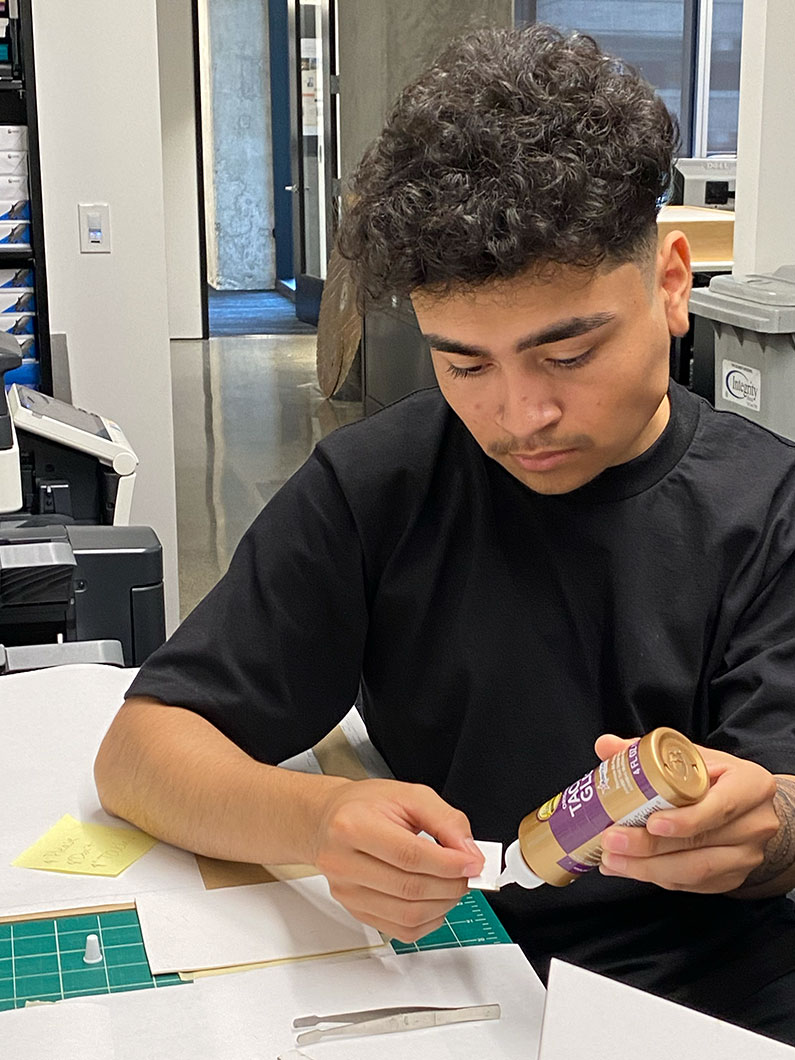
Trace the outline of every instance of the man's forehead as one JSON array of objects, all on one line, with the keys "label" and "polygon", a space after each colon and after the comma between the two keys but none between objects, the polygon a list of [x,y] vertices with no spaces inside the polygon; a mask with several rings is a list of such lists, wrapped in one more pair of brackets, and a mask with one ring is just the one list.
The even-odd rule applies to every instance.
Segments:
[{"label": "man's forehead", "polygon": [[416,313],[453,318],[478,313],[488,306],[507,310],[536,308],[539,312],[554,311],[550,319],[559,319],[588,315],[602,311],[611,311],[611,303],[620,303],[643,289],[648,292],[648,270],[634,261],[587,270],[570,265],[529,271],[509,278],[492,280],[476,285],[458,286],[443,290],[421,287],[410,293]]}]

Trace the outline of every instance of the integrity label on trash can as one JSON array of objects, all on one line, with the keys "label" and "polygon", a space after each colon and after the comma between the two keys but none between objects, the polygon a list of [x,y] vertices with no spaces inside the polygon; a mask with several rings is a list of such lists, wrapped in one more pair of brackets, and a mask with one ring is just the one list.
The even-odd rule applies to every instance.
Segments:
[{"label": "integrity label on trash can", "polygon": [[724,359],[722,363],[722,396],[724,400],[733,402],[743,407],[756,411],[761,411],[761,374],[759,370],[733,361]]}]

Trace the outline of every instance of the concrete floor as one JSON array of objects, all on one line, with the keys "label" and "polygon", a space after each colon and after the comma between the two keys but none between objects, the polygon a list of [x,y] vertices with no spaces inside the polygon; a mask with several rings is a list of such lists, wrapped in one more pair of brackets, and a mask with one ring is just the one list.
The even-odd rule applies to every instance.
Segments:
[{"label": "concrete floor", "polygon": [[180,616],[185,617],[225,572],[233,551],[248,525],[288,477],[304,462],[316,442],[337,427],[362,417],[361,403],[324,400],[316,384],[314,336],[277,335],[214,338],[206,341],[182,340],[171,343],[175,446],[180,598]]}]

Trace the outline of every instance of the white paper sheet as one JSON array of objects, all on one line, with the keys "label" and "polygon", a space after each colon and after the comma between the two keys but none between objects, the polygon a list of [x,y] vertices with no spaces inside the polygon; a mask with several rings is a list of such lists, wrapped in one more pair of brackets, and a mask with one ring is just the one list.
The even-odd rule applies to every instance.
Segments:
[{"label": "white paper sheet", "polygon": [[[60,1060],[162,1060],[274,1060],[296,1048],[292,1020],[301,1015],[401,1004],[471,1004],[497,1001],[502,1007],[501,1020],[356,1039],[343,1039],[300,1048],[300,1053],[312,1060],[510,1060],[535,1058],[544,999],[544,989],[516,946],[492,945],[387,957],[371,955],[364,960],[314,962],[229,975],[190,984],[96,997],[90,1005],[72,999],[51,1008],[81,1007],[108,1011],[114,1052],[109,1052],[107,1028],[95,1039],[82,1037],[81,1053],[54,1052],[51,1037],[38,1037],[39,1052],[28,1054],[5,1050],[6,1013],[0,1013],[0,1055],[22,1060],[56,1057]],[[29,1039],[39,1035],[35,1009],[18,1013],[19,1021],[32,1014],[36,1023],[26,1023]],[[96,1014],[88,1021],[82,1013],[78,1021],[83,1027],[104,1026]],[[69,1013],[60,1012],[56,1019],[69,1018]]]},{"label": "white paper sheet", "polygon": [[279,763],[280,766],[291,771],[314,774],[322,774],[322,770],[315,754],[311,749],[302,752],[294,756]]},{"label": "white paper sheet", "polygon": [[347,740],[371,778],[390,779],[395,778],[386,762],[371,742],[363,720],[354,706],[340,723],[340,727]]},{"label": "white paper sheet", "polygon": [[670,1060],[673,1055],[711,1060],[795,1060],[795,1049],[610,979],[554,959],[551,964],[541,1045],[537,1060],[569,1060],[586,1052],[589,1057],[609,1057],[614,1060]]},{"label": "white paper sheet", "polygon": [[[335,963],[332,969],[324,962],[288,965],[198,981],[193,986],[204,999],[207,1018],[214,1024],[214,1054],[225,1060],[271,1060],[296,1048],[292,1021],[296,1017],[395,1005],[464,1005],[499,1002],[503,1014],[499,1020],[366,1037],[331,1040],[298,1048],[314,1060],[491,1060],[515,1060],[536,1057],[544,1002],[544,988],[517,946],[505,944],[432,951],[396,956],[371,956],[367,960]],[[585,1039],[577,1053],[592,1054]]]},{"label": "white paper sheet", "polygon": [[0,724],[3,734],[0,761],[0,798],[3,808],[3,827],[0,833],[0,915],[127,901],[130,895],[169,888],[204,888],[194,855],[161,842],[117,878],[86,877],[13,867],[10,863],[67,813],[82,821],[104,824],[119,823],[101,809],[93,780],[93,762],[99,745],[136,671],[101,665],[70,665],[0,678]]},{"label": "white paper sheet", "polygon": [[111,1025],[111,1014],[105,1007],[82,1001],[78,1003],[41,1005],[0,1012],[0,1054],[9,1060],[40,1060],[51,1057],[63,1060],[116,1060]]},{"label": "white paper sheet", "polygon": [[[205,1013],[206,1006],[191,983],[160,988],[110,994],[93,998],[94,1007],[101,1007],[110,1021],[113,1046],[113,1060],[243,1060],[222,1049],[218,1052],[214,1044],[215,1035]],[[104,1060],[85,1045],[79,1060]],[[36,1060],[62,1060],[58,1054],[43,1050]],[[72,999],[59,1004],[64,1007],[76,1004]],[[0,1041],[2,1041],[2,1022],[0,1022]],[[271,1060],[270,1056],[256,1060]],[[0,1055],[5,1056],[0,1047]]]},{"label": "white paper sheet", "polygon": [[225,888],[199,893],[177,891],[143,895],[136,902],[149,964],[153,974],[224,967],[287,958],[292,958],[384,945],[379,932],[357,921],[331,897],[326,877],[318,876],[299,880]]}]

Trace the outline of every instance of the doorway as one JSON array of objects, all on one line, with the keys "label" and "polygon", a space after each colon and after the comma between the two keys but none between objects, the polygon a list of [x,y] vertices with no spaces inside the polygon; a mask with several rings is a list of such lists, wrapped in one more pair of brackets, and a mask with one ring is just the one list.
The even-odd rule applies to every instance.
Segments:
[{"label": "doorway", "polygon": [[196,10],[202,160],[209,335],[302,333],[316,326],[330,244],[336,227],[338,182],[336,119],[335,16],[333,0],[212,0],[193,0]]},{"label": "doorway", "polygon": [[[335,0],[271,0],[272,8],[283,6],[286,10],[285,30],[287,35],[289,113],[283,112],[278,127],[289,128],[289,179],[284,186],[284,195],[277,196],[277,254],[280,268],[292,267],[290,276],[280,274],[277,282],[293,292],[297,317],[316,325],[326,269],[339,217],[338,94],[336,11]],[[289,217],[292,260],[279,252],[278,233],[287,230]],[[286,153],[288,144],[285,136],[277,150]],[[274,113],[274,129],[276,137],[277,118]]]}]

